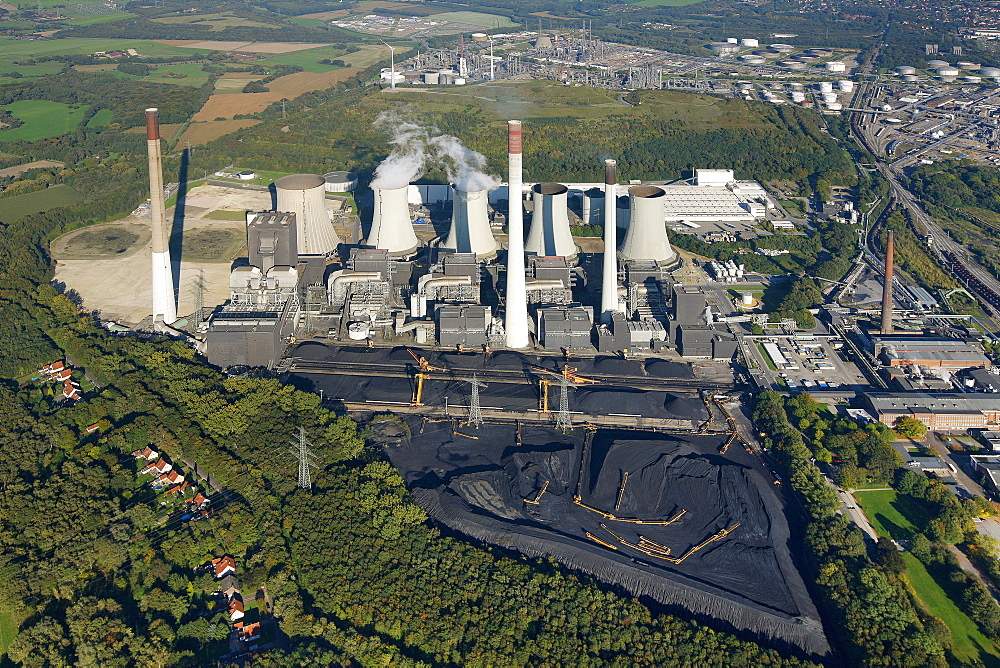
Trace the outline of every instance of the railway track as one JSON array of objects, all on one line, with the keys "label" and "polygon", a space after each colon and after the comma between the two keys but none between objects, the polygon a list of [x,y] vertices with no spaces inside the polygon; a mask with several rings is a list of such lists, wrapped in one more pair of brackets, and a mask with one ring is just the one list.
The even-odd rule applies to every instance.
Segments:
[{"label": "railway track", "polygon": [[[415,366],[411,364],[390,365],[353,362],[333,362],[293,360],[284,368],[288,373],[345,375],[350,376],[409,378],[416,372]],[[636,389],[678,392],[726,392],[734,389],[736,383],[693,379],[667,379],[643,376],[599,375],[601,385],[618,385]],[[425,372],[426,380],[454,380],[476,374],[481,381],[516,384],[535,383],[541,375],[525,369],[461,368],[455,367],[442,372]]]}]

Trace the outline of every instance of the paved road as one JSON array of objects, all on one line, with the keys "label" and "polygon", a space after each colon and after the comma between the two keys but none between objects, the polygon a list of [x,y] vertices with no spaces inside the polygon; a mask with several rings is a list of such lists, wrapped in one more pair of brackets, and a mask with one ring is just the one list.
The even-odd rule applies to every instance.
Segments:
[{"label": "paved road", "polygon": [[950,548],[963,570],[977,579],[983,584],[997,602],[1000,603],[1000,593],[990,580],[984,576],[960,549],[953,545]]},{"label": "paved road", "polygon": [[970,477],[968,473],[970,460],[968,455],[964,455],[952,453],[943,442],[930,432],[926,438],[928,445],[932,447],[939,457],[943,459],[954,468],[953,474],[957,481],[972,495],[986,496],[982,487]]},{"label": "paved road", "polygon": [[851,493],[838,487],[831,479],[824,475],[824,479],[836,493],[838,498],[841,502],[840,513],[845,516],[856,525],[874,541],[878,541],[878,535],[860,508],[856,500]]}]

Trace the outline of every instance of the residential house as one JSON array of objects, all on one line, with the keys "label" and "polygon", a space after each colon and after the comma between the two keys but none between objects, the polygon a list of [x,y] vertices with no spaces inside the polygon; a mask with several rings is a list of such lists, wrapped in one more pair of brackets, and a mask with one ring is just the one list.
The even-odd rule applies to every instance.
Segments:
[{"label": "residential house", "polygon": [[152,484],[156,488],[160,488],[172,485],[178,485],[185,480],[184,476],[176,470],[172,470],[155,479]]},{"label": "residential house", "polygon": [[54,380],[58,382],[64,382],[69,380],[72,376],[72,369],[62,369],[57,372],[53,373],[50,377]]},{"label": "residential house", "polygon": [[211,565],[215,578],[220,579],[231,573],[235,573],[236,569],[235,561],[233,557],[226,555],[212,560]]},{"label": "residential house", "polygon": [[205,507],[211,503],[203,494],[199,492],[189,501],[189,505],[196,509],[201,509]]},{"label": "residential house", "polygon": [[148,445],[143,448],[134,451],[130,454],[136,459],[142,459],[147,461],[151,461],[159,457],[158,452],[152,449]]},{"label": "residential house", "polygon": [[79,385],[69,379],[64,383],[63,398],[68,401],[76,401],[80,399],[82,395],[81,394]]},{"label": "residential house", "polygon": [[230,573],[219,580],[219,592],[225,596],[227,600],[241,594],[237,577],[232,573]]},{"label": "residential house", "polygon": [[239,595],[238,595],[229,601],[228,610],[230,621],[235,622],[238,620],[243,618],[245,614],[243,602]]},{"label": "residential house", "polygon": [[169,472],[173,467],[170,463],[161,458],[154,463],[147,466],[140,471],[140,474],[144,474],[151,473],[158,476]]},{"label": "residential house", "polygon": [[236,622],[233,626],[241,641],[248,642],[259,639],[261,634],[261,622],[254,622],[246,624],[242,622]]},{"label": "residential house", "polygon": [[175,495],[182,496],[189,487],[189,483],[185,481],[168,489],[165,493],[167,495]]},{"label": "residential house", "polygon": [[99,430],[100,429],[100,425],[98,422],[87,427],[86,428],[85,430],[87,434],[91,434]]},{"label": "residential house", "polygon": [[43,366],[39,371],[39,374],[51,376],[61,371],[65,368],[65,363],[61,360]]}]

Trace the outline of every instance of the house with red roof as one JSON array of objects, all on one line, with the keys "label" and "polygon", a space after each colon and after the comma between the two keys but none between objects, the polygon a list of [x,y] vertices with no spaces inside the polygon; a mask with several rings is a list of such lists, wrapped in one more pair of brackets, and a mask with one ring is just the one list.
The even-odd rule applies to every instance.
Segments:
[{"label": "house with red roof", "polygon": [[237,633],[241,641],[247,642],[259,639],[261,634],[261,622],[254,622],[245,624],[242,622],[237,622],[233,624],[233,626]]},{"label": "house with red roof", "polygon": [[170,495],[174,495],[183,496],[184,492],[188,489],[189,485],[187,481],[181,483],[172,487],[165,492],[165,494]]},{"label": "house with red roof", "polygon": [[203,494],[199,492],[189,501],[189,505],[190,505],[197,509],[201,509],[210,504],[210,502]]},{"label": "house with red roof", "polygon": [[235,573],[236,569],[235,561],[233,557],[228,555],[211,560],[211,567],[216,579],[220,579],[231,573]]},{"label": "house with red roof", "polygon": [[159,456],[158,452],[154,450],[148,445],[143,448],[134,451],[130,454],[136,459],[142,459],[147,461],[151,461],[155,459]]},{"label": "house with red roof", "polygon": [[170,463],[161,458],[152,464],[148,465],[140,471],[140,474],[152,473],[158,476],[169,472],[173,467]]},{"label": "house with red roof", "polygon": [[245,614],[243,600],[238,596],[237,596],[230,600],[228,607],[228,614],[232,623],[243,618]]},{"label": "house with red roof", "polygon": [[53,380],[57,381],[65,381],[69,380],[72,376],[72,369],[63,369],[54,373],[50,376]]},{"label": "house with red roof", "polygon": [[170,470],[170,471],[158,477],[152,482],[152,486],[156,488],[160,488],[172,485],[178,485],[184,482],[185,479],[183,475],[176,470]]}]

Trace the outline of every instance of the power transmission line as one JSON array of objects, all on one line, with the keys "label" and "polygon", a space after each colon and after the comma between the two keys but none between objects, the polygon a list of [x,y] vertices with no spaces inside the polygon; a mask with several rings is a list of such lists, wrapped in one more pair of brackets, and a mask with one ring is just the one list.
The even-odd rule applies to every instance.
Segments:
[{"label": "power transmission line", "polygon": [[312,453],[310,448],[311,444],[306,437],[306,431],[304,427],[299,427],[299,436],[290,442],[292,446],[289,451],[298,460],[298,487],[302,489],[311,490],[311,468],[319,468],[318,458]]},{"label": "power transmission line", "polygon": [[471,384],[472,389],[470,405],[467,424],[477,429],[483,427],[483,419],[480,404],[480,389],[489,386],[485,383],[478,380],[477,374],[473,374],[472,379],[465,379],[465,381]]}]

